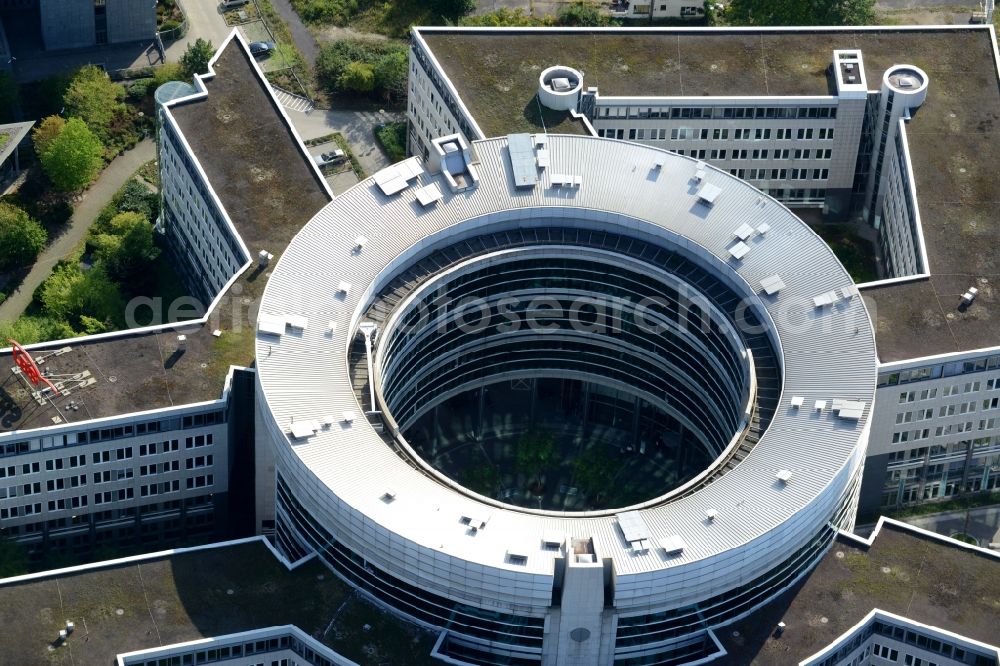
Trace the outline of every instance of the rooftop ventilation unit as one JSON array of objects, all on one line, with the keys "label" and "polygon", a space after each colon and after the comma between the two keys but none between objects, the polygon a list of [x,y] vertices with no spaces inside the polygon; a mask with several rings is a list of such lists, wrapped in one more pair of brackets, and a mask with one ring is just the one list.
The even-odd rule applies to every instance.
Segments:
[{"label": "rooftop ventilation unit", "polygon": [[306,330],[308,326],[308,318],[300,315],[286,315],[285,320],[286,324],[293,329]]},{"label": "rooftop ventilation unit", "polygon": [[625,539],[633,550],[637,552],[644,552],[648,551],[651,538],[646,524],[639,511],[627,511],[616,515],[619,527]]},{"label": "rooftop ventilation unit", "polygon": [[526,566],[529,557],[518,549],[508,549],[506,552],[505,561],[509,564],[521,566]]},{"label": "rooftop ventilation unit", "polygon": [[290,430],[294,439],[304,439],[313,436],[318,429],[316,421],[312,420],[307,420],[305,421],[294,421],[291,423]]},{"label": "rooftop ventilation unit", "polygon": [[673,535],[668,537],[664,538],[659,541],[659,545],[664,551],[666,555],[678,555],[682,553],[686,547],[686,544],[680,535]]},{"label": "rooftop ventilation unit", "polygon": [[859,420],[863,414],[866,404],[864,401],[855,401],[834,399],[832,407],[840,418],[848,420]]},{"label": "rooftop ventilation unit", "polygon": [[791,471],[786,469],[782,469],[777,472],[775,476],[776,479],[783,484],[787,484],[791,480],[793,475]]},{"label": "rooftop ventilation unit", "polygon": [[530,134],[520,133],[507,135],[508,153],[514,178],[515,187],[534,187],[537,181],[537,169],[535,158],[533,141]]},{"label": "rooftop ventilation unit", "polygon": [[708,521],[714,521],[718,515],[718,511],[714,509],[706,509],[704,513]]},{"label": "rooftop ventilation unit", "polygon": [[542,539],[543,547],[547,549],[559,549],[565,541],[565,534],[561,532],[553,530],[547,530],[543,532]]}]

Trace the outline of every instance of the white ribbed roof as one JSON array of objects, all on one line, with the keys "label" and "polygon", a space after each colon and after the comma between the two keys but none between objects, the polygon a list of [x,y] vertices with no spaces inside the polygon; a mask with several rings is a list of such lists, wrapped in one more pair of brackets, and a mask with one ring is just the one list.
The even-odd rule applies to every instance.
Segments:
[{"label": "white ribbed roof", "polygon": [[[336,496],[401,537],[484,565],[549,574],[554,553],[540,549],[543,532],[554,531],[577,537],[593,537],[598,557],[613,557],[618,575],[671,567],[716,555],[767,533],[809,504],[847,463],[863,439],[875,390],[876,360],[872,328],[860,296],[816,310],[812,298],[854,283],[823,241],[787,209],[744,182],[708,166],[704,181],[721,189],[711,210],[698,203],[695,161],[641,145],[589,137],[551,136],[548,142],[551,163],[533,189],[515,189],[504,138],[475,142],[480,186],[453,196],[440,175],[422,174],[401,193],[387,198],[369,178],[324,207],[297,235],[275,266],[262,299],[261,314],[305,316],[306,328],[288,328],[280,338],[257,333],[257,363],[260,386],[287,443]],[[726,263],[758,294],[761,280],[777,274],[787,286],[764,304],[775,323],[784,357],[784,394],[767,432],[747,458],[734,470],[687,498],[640,512],[654,543],[679,534],[687,545],[680,556],[667,560],[653,548],[644,556],[630,552],[611,516],[591,518],[541,516],[483,505],[418,473],[390,450],[363,417],[348,376],[347,350],[354,333],[351,323],[366,306],[373,283],[399,255],[441,230],[488,214],[514,210],[528,219],[555,212],[555,207],[602,211],[608,225],[629,224],[617,215],[644,220],[688,238]],[[811,409],[816,400],[863,400],[868,406],[856,422]],[[767,222],[766,234],[747,240],[752,250],[739,262],[729,254],[742,224],[757,228]],[[416,201],[415,189],[436,182],[445,195],[436,206],[425,208]],[[306,439],[291,439],[291,422],[316,420],[317,433]],[[550,187],[550,173],[582,176],[582,186],[571,189]],[[470,537],[459,521],[462,516],[490,516],[487,527]],[[530,553],[527,566],[504,564],[505,553],[523,546]],[[783,468],[794,472],[789,484],[776,483],[775,474]],[[804,397],[804,406],[796,411],[788,405],[792,396]],[[340,420],[348,410],[359,415],[349,427]],[[397,495],[391,504],[380,499],[389,488]],[[719,511],[715,521],[704,520],[708,507]],[[358,236],[369,239],[360,252],[354,252]],[[334,416],[333,427],[321,427],[326,415]],[[338,292],[340,282],[351,283],[348,293]]]}]

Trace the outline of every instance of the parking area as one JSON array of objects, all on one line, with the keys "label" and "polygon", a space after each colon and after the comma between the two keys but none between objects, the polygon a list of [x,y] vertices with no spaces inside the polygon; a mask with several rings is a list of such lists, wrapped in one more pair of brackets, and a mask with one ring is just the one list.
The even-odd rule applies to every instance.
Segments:
[{"label": "parking area", "polygon": [[[344,156],[320,167],[335,196],[340,194],[359,182],[348,158]],[[339,150],[338,144],[332,140],[324,143],[308,147],[309,153],[315,157],[324,155]]]}]

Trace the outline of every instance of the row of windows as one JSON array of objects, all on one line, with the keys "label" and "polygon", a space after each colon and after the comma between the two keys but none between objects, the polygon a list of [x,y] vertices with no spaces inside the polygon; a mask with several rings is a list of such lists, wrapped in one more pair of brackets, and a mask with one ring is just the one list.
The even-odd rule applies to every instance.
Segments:
[{"label": "row of windows", "polygon": [[727,106],[697,107],[685,106],[681,107],[651,106],[600,106],[596,114],[600,119],[611,118],[650,119],[662,118],[683,119],[813,119],[825,118],[836,119],[837,107],[731,107]]},{"label": "row of windows", "polygon": [[[209,494],[177,500],[144,505],[139,507],[130,506],[93,512],[68,518],[55,518],[41,522],[8,526],[5,531],[12,536],[29,536],[42,533],[44,529],[52,530],[88,524],[91,520],[97,528],[120,524],[124,521],[132,521],[138,516],[143,520],[154,517],[159,514],[179,511],[182,506],[189,511],[205,510],[213,505],[213,496]],[[81,501],[82,506],[87,506],[85,496]],[[14,511],[13,517],[17,517],[18,512]]]},{"label": "row of windows", "polygon": [[[123,663],[127,666],[198,666],[287,650],[301,657],[312,666],[335,666],[333,661],[304,644],[294,636],[285,635],[279,637],[260,639],[249,639],[206,649],[203,645],[184,654],[156,658],[142,657],[125,658]],[[266,659],[262,661],[254,661],[246,662],[246,666],[289,666],[291,662],[287,659]]]},{"label": "row of windows", "polygon": [[729,173],[739,178],[746,180],[825,180],[829,178],[829,169],[766,169],[762,168],[758,169],[750,168],[752,169],[730,169]]},{"label": "row of windows", "polygon": [[56,447],[93,443],[169,431],[202,427],[225,423],[225,413],[221,410],[207,412],[146,422],[91,430],[6,443],[0,446],[0,456],[11,456]]},{"label": "row of windows", "polygon": [[[895,372],[883,373],[879,375],[878,386],[889,386],[913,382],[997,369],[1000,368],[1000,355],[966,361],[960,361]],[[1000,388],[1000,380],[994,379],[989,388]]]},{"label": "row of windows", "polygon": [[[670,141],[720,139],[728,140],[729,130],[717,130],[685,128],[671,128],[669,135]],[[833,140],[833,128],[821,128],[814,134],[814,129],[799,129],[793,137],[791,129],[777,129],[777,140],[812,140],[815,136],[822,140]],[[662,141],[667,140],[667,128],[627,128],[627,140],[639,140]],[[754,134],[750,134],[751,130],[735,130],[735,139],[753,141],[771,139],[771,129],[757,129]],[[598,128],[598,137],[621,139],[626,139],[626,128]],[[832,153],[832,149],[817,150],[817,159],[823,159],[819,154],[826,154],[828,160]],[[784,159],[788,159],[789,149],[775,150],[776,159],[781,159],[777,154],[784,154]],[[796,159],[808,159],[808,150],[804,158],[796,155]]]}]

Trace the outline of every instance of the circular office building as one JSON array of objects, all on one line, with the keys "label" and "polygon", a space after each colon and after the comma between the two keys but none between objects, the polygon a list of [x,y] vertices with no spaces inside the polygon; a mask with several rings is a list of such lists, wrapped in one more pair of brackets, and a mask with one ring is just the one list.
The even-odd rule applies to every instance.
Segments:
[{"label": "circular office building", "polygon": [[468,144],[457,135],[434,140],[430,157],[404,161],[360,183],[322,209],[294,239],[270,275],[257,318],[258,448],[275,459],[275,544],[291,561],[315,552],[339,576],[392,611],[439,632],[434,654],[454,664],[682,664],[719,654],[713,631],[764,604],[812,568],[839,528],[852,524],[875,386],[876,360],[870,319],[851,279],[823,241],[787,209],[748,184],[700,162],[641,145],[589,137],[515,135]]}]

